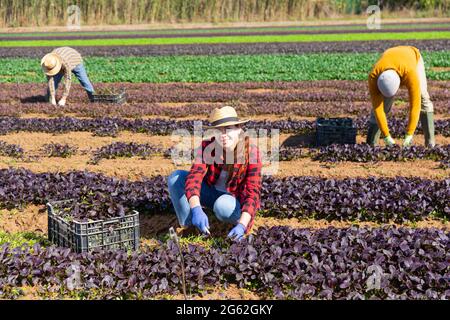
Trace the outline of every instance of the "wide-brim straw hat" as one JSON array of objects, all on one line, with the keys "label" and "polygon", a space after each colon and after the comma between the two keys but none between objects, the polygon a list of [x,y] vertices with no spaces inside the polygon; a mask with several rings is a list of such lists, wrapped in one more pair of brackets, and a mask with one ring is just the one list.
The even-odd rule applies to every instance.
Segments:
[{"label": "wide-brim straw hat", "polygon": [[42,58],[41,62],[41,66],[44,73],[48,76],[53,76],[57,74],[61,70],[62,64],[61,59],[57,55],[53,53],[49,53]]},{"label": "wide-brim straw hat", "polygon": [[215,108],[211,113],[209,119],[209,125],[205,126],[207,128],[215,128],[236,125],[243,124],[249,121],[248,119],[244,119],[240,120],[235,109],[230,106],[225,106],[221,108]]}]

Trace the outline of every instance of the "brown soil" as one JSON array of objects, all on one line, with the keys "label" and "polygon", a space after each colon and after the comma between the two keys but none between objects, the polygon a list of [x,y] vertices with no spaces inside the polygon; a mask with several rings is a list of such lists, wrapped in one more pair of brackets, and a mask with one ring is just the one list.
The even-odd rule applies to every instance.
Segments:
[{"label": "brown soil", "polygon": [[[214,287],[205,289],[202,293],[191,295],[187,292],[187,299],[192,300],[259,300],[264,299],[255,293],[243,288],[239,288],[236,284],[231,284],[226,288],[221,285]],[[23,290],[23,295],[19,296],[17,300],[41,300],[42,298],[39,293],[39,287],[23,286],[19,288]],[[154,297],[154,299],[169,300],[182,300],[186,299],[182,293],[175,295],[162,295]],[[69,297],[57,297],[58,300],[72,300],[75,298]],[[49,296],[44,299],[54,299]]]},{"label": "brown soil", "polygon": [[[367,177],[371,176],[382,177],[394,177],[398,176],[443,179],[449,176],[448,170],[440,169],[438,162],[427,160],[419,160],[406,163],[400,162],[358,163],[350,162],[334,163],[322,163],[306,158],[296,160],[280,162],[275,173],[276,177],[299,176],[316,176],[340,179],[348,177]],[[86,170],[133,181],[156,175],[168,175],[175,170],[189,170],[190,164],[175,165],[171,160],[159,157],[144,160],[137,158],[126,158],[106,160],[101,160],[98,165],[87,164],[90,156],[74,156],[68,159],[52,158],[41,158],[39,162],[21,162],[10,158],[0,157],[0,169],[13,168],[25,168],[37,173],[50,172],[67,172],[73,170]],[[274,167],[268,164],[263,167],[263,175],[274,175]]]},{"label": "brown soil", "polygon": [[21,210],[17,209],[11,210],[6,210],[4,209],[0,210],[0,230],[11,233],[24,232],[34,232],[42,234],[47,234],[47,216],[45,206],[39,206],[31,205]]},{"label": "brown soil", "polygon": [[[331,221],[311,219],[298,219],[294,218],[286,219],[281,219],[270,217],[258,217],[255,219],[254,230],[262,227],[287,226],[294,228],[303,228],[322,229],[330,227],[339,228],[345,228],[353,226],[368,227],[376,227],[392,225],[401,226],[400,224],[388,223],[383,224],[372,222],[362,222],[340,221]],[[450,228],[450,222],[446,222],[430,219],[413,223],[405,223],[404,226],[407,226],[419,228],[435,228],[449,230]]]},{"label": "brown soil", "polygon": [[175,166],[170,159],[166,159],[159,157],[144,160],[137,158],[123,158],[119,159],[103,160],[97,165],[87,164],[91,156],[74,156],[66,159],[56,158],[42,158],[37,162],[23,162],[15,160],[11,158],[0,157],[0,169],[13,168],[25,168],[37,173],[50,172],[65,172],[75,170],[87,170],[93,172],[102,173],[106,175],[131,180],[141,180],[143,176],[168,175],[176,169],[188,170],[190,165]]},{"label": "brown soil", "polygon": [[[122,142],[149,143],[164,148],[169,148],[177,144],[180,140],[176,138],[172,138],[170,135],[164,136],[149,135],[144,133],[135,133],[123,131],[116,137],[98,137],[89,132],[72,132],[61,134],[54,134],[35,132],[25,132],[11,133],[6,135],[0,136],[0,141],[4,141],[11,144],[18,144],[27,152],[38,153],[39,149],[45,144],[52,143],[69,144],[78,147],[80,151],[87,151],[96,149],[102,146],[116,142]],[[280,134],[280,145],[293,146],[309,145],[313,142],[314,134],[303,134],[299,135],[293,134]],[[450,137],[446,137],[439,135],[436,138],[436,143],[441,145],[450,144]],[[423,135],[415,135],[414,139],[414,143],[418,145],[424,145],[424,140]],[[357,138],[357,143],[361,143],[365,142],[366,137],[358,135]],[[280,119],[274,116],[266,118],[270,120]],[[397,139],[397,143],[401,143],[401,139]],[[383,144],[382,139],[379,144]]]},{"label": "brown soil", "polygon": [[[40,234],[48,234],[47,214],[44,205],[40,206],[31,205],[21,210],[0,210],[0,230],[11,233],[24,232],[34,232]],[[184,229],[179,227],[177,220],[175,215],[163,214],[158,214],[152,215],[140,214],[141,235],[142,243],[146,245],[152,246],[157,244],[157,238],[167,234],[170,227],[175,227],[181,236],[195,235],[199,233],[193,228]],[[311,228],[316,229],[332,227],[339,228],[345,228],[355,225],[369,227],[378,227],[387,224],[382,224],[370,222],[332,221],[308,219],[263,217],[257,216],[252,233],[262,227],[287,226],[294,228]],[[413,223],[405,223],[406,226],[421,228],[428,228],[432,227],[440,229],[450,230],[450,222],[430,219]],[[225,237],[230,228],[230,224],[225,224],[219,221],[210,214],[210,229],[213,237]],[[389,223],[389,225],[394,225],[394,223]]]},{"label": "brown soil", "polygon": [[[187,292],[187,299],[192,300],[259,300],[264,299],[255,293],[243,288],[239,288],[236,284],[231,284],[226,288],[221,285],[214,287],[205,289],[202,293],[191,295]],[[38,287],[23,286],[25,287],[20,287],[24,294],[17,299],[19,300],[41,300],[42,298],[39,294]],[[186,299],[182,293],[175,295],[160,295],[153,298],[157,300],[182,300]],[[58,300],[72,300],[75,298],[69,297],[57,297]],[[44,298],[52,300],[51,296]]]},{"label": "brown soil", "polygon": [[[125,142],[148,143],[165,148],[169,148],[178,142],[167,136],[151,136],[139,133],[122,132],[118,137],[96,137],[87,132],[77,132],[55,135],[44,133],[35,133],[21,132],[2,136],[0,140],[9,143],[21,145],[27,154],[40,156],[32,161],[0,156],[0,168],[25,168],[37,172],[66,172],[72,170],[86,170],[131,180],[140,180],[142,176],[167,175],[177,169],[189,170],[190,164],[175,165],[171,159],[165,159],[159,156],[148,159],[132,158],[104,159],[97,165],[88,164],[94,150],[102,146],[119,141]],[[423,160],[409,162],[415,170],[401,162],[359,163],[347,162],[334,164],[312,161],[309,157],[292,161],[280,162],[277,176],[292,176],[308,175],[339,178],[348,177],[387,176],[391,177],[400,176],[415,176],[438,179],[448,177],[448,172],[438,168],[438,162]],[[43,145],[52,142],[77,146],[79,150],[78,154],[68,158],[45,158],[40,151]],[[293,146],[309,145],[313,140],[313,134],[299,135],[280,134],[280,145]],[[450,144],[450,137],[437,136],[437,144]],[[423,144],[423,136],[417,135],[414,140],[418,144]],[[362,143],[366,139],[358,135],[357,142]]]},{"label": "brown soil", "polygon": [[286,162],[281,162],[276,177],[301,176],[318,176],[326,178],[333,178],[340,179],[348,177],[356,178],[357,177],[367,177],[371,176],[380,177],[395,177],[399,176],[410,177],[418,177],[432,179],[444,179],[449,177],[448,170],[440,169],[437,162],[426,160],[419,160],[407,163],[397,162],[382,162],[372,164],[368,163],[365,164],[361,163],[345,162],[334,164],[321,163],[308,159],[302,159]]},{"label": "brown soil", "polygon": [[145,143],[153,144],[161,147],[168,148],[175,144],[171,140],[171,136],[152,136],[142,133],[134,133],[122,131],[117,138],[111,137],[98,137],[89,132],[72,132],[54,135],[49,133],[29,132],[21,132],[8,134],[0,137],[0,141],[4,141],[11,144],[19,144],[26,151],[36,152],[45,144],[52,143],[69,144],[77,147],[81,150],[93,150],[105,145],[120,141],[121,142],[132,142],[144,144]]},{"label": "brown soil", "polygon": [[[207,289],[203,292],[198,295],[188,296],[187,299],[198,300],[259,300],[263,299],[256,294],[244,288],[240,288],[232,283],[226,288],[219,286],[212,288]],[[183,300],[186,298],[181,294],[176,294],[178,295],[171,296],[170,299],[177,300]],[[161,297],[166,300],[169,297]]]}]

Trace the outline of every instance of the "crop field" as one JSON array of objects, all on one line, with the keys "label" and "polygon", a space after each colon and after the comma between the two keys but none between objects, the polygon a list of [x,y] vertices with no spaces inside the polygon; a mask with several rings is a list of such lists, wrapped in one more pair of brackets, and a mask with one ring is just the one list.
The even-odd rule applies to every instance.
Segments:
[{"label": "crop field", "polygon": [[[449,21],[436,23],[385,24],[381,30],[368,30],[365,25],[307,26],[99,31],[0,33],[0,299],[183,299],[182,264],[176,245],[169,237],[169,228],[174,227],[179,234],[189,299],[450,299],[450,25]],[[251,234],[242,241],[234,242],[225,238],[230,228],[210,215],[211,237],[203,237],[191,228],[182,230],[179,226],[169,198],[166,177],[177,169],[189,170],[191,163],[173,161],[171,155],[179,141],[171,134],[176,130],[194,131],[195,121],[205,121],[213,109],[226,105],[235,107],[240,117],[249,118],[246,129],[279,130],[279,153],[268,151],[263,157],[266,170],[275,158],[280,160],[275,175],[264,174],[262,181],[261,204]],[[371,105],[367,83],[368,73],[384,49],[398,45],[413,45],[421,51],[425,62],[429,92],[434,105],[436,146],[426,149],[420,122],[411,148],[379,146],[371,147],[365,143]],[[48,234],[46,202],[75,199],[81,203],[74,217],[82,221],[115,217],[137,210],[140,214],[140,249],[133,252],[100,250],[81,254],[50,244]],[[39,64],[41,57],[59,45],[74,47],[82,54],[88,75],[97,91],[126,90],[128,98],[125,104],[91,103],[75,77],[66,107],[53,106],[45,101],[46,81]],[[357,130],[356,145],[314,146],[315,122],[317,117],[351,117]],[[392,136],[401,142],[405,131],[409,112],[408,91],[401,89],[388,119]],[[372,266],[380,267],[383,273],[380,288],[367,288]],[[82,275],[75,289],[68,281],[67,271],[75,262]],[[190,150],[195,147],[189,139]]]}]

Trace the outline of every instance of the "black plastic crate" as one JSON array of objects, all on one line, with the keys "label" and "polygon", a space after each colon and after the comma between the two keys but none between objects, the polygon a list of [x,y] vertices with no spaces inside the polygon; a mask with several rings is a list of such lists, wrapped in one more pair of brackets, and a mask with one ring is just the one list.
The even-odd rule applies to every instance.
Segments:
[{"label": "black plastic crate", "polygon": [[91,102],[114,103],[117,104],[122,104],[126,102],[127,96],[125,89],[120,89],[122,90],[118,93],[108,94],[93,94],[91,100]]},{"label": "black plastic crate", "polygon": [[115,249],[126,250],[137,250],[139,246],[139,240],[140,236],[139,231],[140,226],[139,221],[139,213],[135,210],[132,214],[122,217],[113,218],[106,220],[99,220],[84,222],[71,221],[64,218],[70,216],[70,212],[76,203],[74,200],[47,202],[48,220],[48,230],[49,240],[54,244],[58,246],[70,248],[78,253],[90,251],[94,249],[100,249],[111,250]]},{"label": "black plastic crate", "polygon": [[357,128],[354,127],[352,118],[318,118],[316,121],[316,146],[326,146],[332,144],[355,144],[356,142]]}]

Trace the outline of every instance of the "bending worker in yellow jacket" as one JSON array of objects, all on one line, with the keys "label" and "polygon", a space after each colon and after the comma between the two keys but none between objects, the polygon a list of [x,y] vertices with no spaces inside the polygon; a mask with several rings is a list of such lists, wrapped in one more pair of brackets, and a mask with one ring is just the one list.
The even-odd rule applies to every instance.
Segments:
[{"label": "bending worker in yellow jacket", "polygon": [[425,138],[425,144],[430,147],[435,145],[434,133],[433,106],[427,90],[427,83],[423,58],[417,48],[410,46],[398,46],[386,50],[377,62],[369,75],[369,89],[373,107],[369,123],[369,127],[367,139],[367,143],[371,145],[376,145],[380,137],[380,129],[383,134],[386,145],[392,145],[396,143],[391,136],[389,130],[387,123],[386,115],[390,110],[394,101],[394,96],[397,92],[400,86],[403,85],[408,89],[410,109],[409,112],[409,120],[403,145],[408,147],[412,142],[412,138],[419,120],[420,119]]}]

